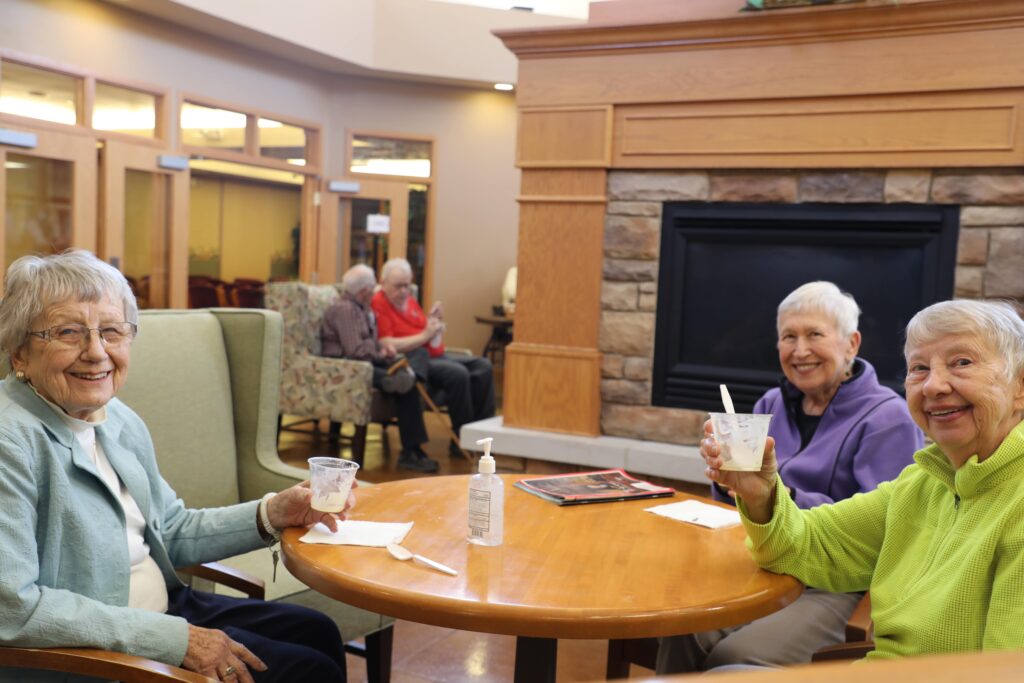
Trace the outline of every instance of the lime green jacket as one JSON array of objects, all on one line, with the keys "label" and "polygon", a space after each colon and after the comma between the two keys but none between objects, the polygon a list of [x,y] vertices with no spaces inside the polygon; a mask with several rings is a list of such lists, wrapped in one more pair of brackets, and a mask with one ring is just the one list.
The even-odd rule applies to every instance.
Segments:
[{"label": "lime green jacket", "polygon": [[876,490],[835,503],[800,511],[778,482],[772,521],[762,526],[746,518],[746,507],[739,501],[751,553],[760,566],[773,572],[793,575],[808,585],[838,593],[870,589],[876,648],[872,659],[952,652],[1024,648],[1024,422],[1015,427],[996,451],[982,463],[974,456],[956,471],[936,444],[915,453],[916,464],[908,466],[895,481],[882,483]]}]

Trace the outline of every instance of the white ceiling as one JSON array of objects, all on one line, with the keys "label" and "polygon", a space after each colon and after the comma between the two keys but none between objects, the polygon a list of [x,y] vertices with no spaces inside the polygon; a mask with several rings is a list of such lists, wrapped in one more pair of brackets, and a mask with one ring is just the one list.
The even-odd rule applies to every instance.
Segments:
[{"label": "white ceiling", "polygon": [[[466,4],[495,9],[510,9],[514,7],[529,8],[536,14],[586,19],[588,15],[590,0],[434,0],[441,2],[447,2],[459,4]],[[603,0],[593,0],[598,2]]]}]

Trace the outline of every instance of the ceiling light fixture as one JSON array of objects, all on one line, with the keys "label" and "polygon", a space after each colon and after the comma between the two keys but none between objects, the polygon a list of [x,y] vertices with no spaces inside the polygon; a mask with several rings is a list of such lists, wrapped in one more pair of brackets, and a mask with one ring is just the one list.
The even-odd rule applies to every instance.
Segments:
[{"label": "ceiling light fixture", "polygon": [[494,83],[494,89],[501,91],[511,91],[514,89],[514,85],[511,83]]}]

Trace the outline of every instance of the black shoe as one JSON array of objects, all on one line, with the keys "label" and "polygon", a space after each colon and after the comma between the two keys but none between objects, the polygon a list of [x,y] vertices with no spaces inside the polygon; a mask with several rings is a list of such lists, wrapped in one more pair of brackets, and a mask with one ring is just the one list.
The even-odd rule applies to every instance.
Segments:
[{"label": "black shoe", "polygon": [[403,449],[400,454],[397,463],[399,469],[429,473],[437,472],[439,467],[438,462],[430,458],[420,449]]},{"label": "black shoe", "polygon": [[401,368],[392,374],[384,376],[381,380],[381,386],[386,393],[404,394],[413,388],[416,380],[415,374],[408,368]]},{"label": "black shoe", "polygon": [[460,447],[458,443],[453,440],[450,440],[449,445],[449,457],[462,460],[466,460],[467,456]]}]

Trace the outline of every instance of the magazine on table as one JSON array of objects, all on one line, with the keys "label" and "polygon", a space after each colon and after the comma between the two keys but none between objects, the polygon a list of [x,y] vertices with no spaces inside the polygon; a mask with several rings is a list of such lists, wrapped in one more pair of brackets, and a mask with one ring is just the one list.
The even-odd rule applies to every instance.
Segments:
[{"label": "magazine on table", "polygon": [[536,477],[519,480],[514,485],[522,490],[560,505],[568,505],[663,497],[672,496],[676,492],[672,489],[634,478],[621,469],[606,470]]}]

